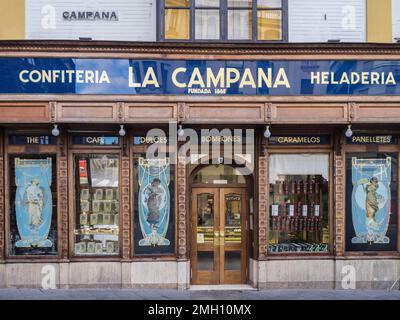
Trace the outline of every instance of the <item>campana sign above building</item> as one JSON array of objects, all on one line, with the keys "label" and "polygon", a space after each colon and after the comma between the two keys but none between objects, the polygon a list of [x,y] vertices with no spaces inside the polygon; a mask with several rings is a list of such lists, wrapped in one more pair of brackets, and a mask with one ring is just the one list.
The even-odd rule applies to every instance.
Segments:
[{"label": "campana sign above building", "polygon": [[0,94],[115,94],[168,95],[280,95],[288,96],[303,95],[400,95],[400,61],[361,61],[351,60],[341,61],[337,60],[323,61],[310,60],[304,61],[283,61],[203,60],[141,60],[119,59],[73,59],[51,58],[0,58]]},{"label": "campana sign above building", "polygon": [[64,20],[71,21],[94,21],[98,20],[107,21],[118,21],[118,17],[115,11],[64,11],[62,15]]}]

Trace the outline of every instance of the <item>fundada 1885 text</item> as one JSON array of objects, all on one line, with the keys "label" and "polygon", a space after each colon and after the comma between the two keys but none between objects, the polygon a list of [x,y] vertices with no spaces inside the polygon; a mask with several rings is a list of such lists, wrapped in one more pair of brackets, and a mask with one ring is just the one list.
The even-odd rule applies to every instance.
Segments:
[{"label": "fundada 1885 text", "polygon": [[181,317],[182,312],[189,313],[196,315],[251,315],[251,305],[192,305],[191,309],[183,309],[183,307],[173,306],[162,306],[155,303],[155,306],[149,307],[148,312],[149,315],[173,315],[177,318]]}]

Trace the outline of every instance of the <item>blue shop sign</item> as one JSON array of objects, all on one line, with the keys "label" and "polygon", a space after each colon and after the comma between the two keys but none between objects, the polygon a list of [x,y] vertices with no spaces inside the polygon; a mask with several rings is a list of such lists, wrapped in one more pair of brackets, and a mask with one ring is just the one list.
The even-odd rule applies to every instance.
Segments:
[{"label": "blue shop sign", "polygon": [[99,136],[97,135],[93,136],[79,135],[75,135],[73,136],[72,137],[72,144],[79,145],[91,145],[104,146],[104,145],[108,146],[119,145],[119,137],[117,136]]},{"label": "blue shop sign", "polygon": [[257,61],[243,60],[152,60],[61,58],[0,58],[0,94],[112,94],[141,95],[232,95],[261,96],[340,95],[400,95],[400,61],[346,60],[309,60],[299,61],[261,60]]},{"label": "blue shop sign", "polygon": [[306,135],[274,135],[270,137],[268,143],[271,145],[328,145],[332,142],[329,135],[312,135],[308,134]]},{"label": "blue shop sign", "polygon": [[12,145],[52,145],[56,144],[56,137],[48,135],[10,135],[9,138],[9,144]]}]

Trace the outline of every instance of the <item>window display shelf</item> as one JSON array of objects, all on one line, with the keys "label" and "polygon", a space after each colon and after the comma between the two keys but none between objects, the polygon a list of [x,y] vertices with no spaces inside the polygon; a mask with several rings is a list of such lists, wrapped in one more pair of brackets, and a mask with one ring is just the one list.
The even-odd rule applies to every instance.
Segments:
[{"label": "window display shelf", "polygon": [[104,226],[96,226],[96,228],[90,229],[85,228],[77,229],[75,231],[75,235],[117,235],[117,237],[119,233],[119,229],[118,226],[108,226],[102,225]]}]

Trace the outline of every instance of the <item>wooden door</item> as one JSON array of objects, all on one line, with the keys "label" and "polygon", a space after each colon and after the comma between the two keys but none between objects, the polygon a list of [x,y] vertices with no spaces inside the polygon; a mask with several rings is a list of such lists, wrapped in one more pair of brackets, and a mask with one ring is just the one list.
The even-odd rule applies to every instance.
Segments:
[{"label": "wooden door", "polygon": [[247,222],[246,191],[242,188],[192,188],[191,225],[191,251],[192,283],[197,284],[237,284],[246,282],[247,258],[247,251],[246,232]]}]

